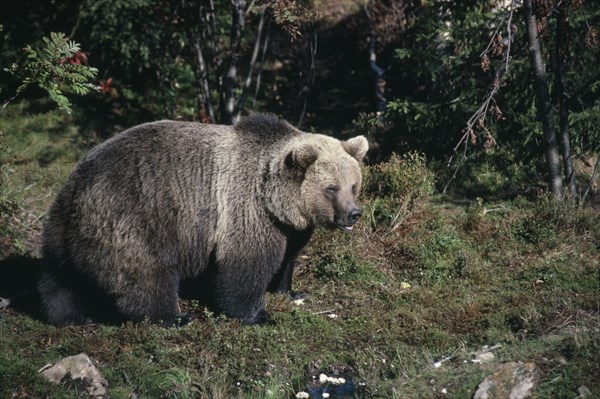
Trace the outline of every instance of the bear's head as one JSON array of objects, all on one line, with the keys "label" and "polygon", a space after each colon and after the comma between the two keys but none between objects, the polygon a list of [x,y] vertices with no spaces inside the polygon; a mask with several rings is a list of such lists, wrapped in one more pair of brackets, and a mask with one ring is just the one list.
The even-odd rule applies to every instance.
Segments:
[{"label": "bear's head", "polygon": [[360,165],[368,149],[368,143],[365,137],[358,136],[346,141],[340,141],[329,137],[318,135],[311,135],[311,141],[297,143],[288,153],[285,160],[285,167],[289,170],[296,172],[297,180],[300,185],[298,189],[300,200],[297,204],[302,218],[302,223],[295,223],[297,228],[320,225],[330,228],[340,228],[347,231],[351,230],[362,214],[357,204],[357,197],[359,193],[362,179]]}]

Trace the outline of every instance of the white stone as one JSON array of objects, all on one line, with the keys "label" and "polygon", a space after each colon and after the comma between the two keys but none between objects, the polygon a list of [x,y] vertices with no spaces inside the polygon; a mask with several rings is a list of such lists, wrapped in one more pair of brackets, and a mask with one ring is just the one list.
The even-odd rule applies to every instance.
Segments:
[{"label": "white stone", "polygon": [[345,379],[341,377],[338,378],[334,377],[330,377],[323,373],[319,375],[319,380],[320,384],[326,384],[326,383],[334,385],[342,385],[346,383]]},{"label": "white stone", "polygon": [[47,364],[38,371],[45,379],[53,383],[58,384],[68,375],[74,380],[81,380],[84,384],[89,397],[99,399],[107,398],[107,382],[88,356],[82,353],[81,354],[65,358],[54,364]]},{"label": "white stone", "polygon": [[522,399],[531,397],[533,390],[537,385],[541,378],[541,370],[533,363],[512,362],[500,365],[493,374],[487,377],[479,384],[478,388],[473,396],[473,399],[507,398],[512,399]]},{"label": "white stone", "polygon": [[346,383],[346,381],[345,379],[340,377],[341,378],[335,378],[329,377],[328,380],[328,382],[334,385],[342,385]]},{"label": "white stone", "polygon": [[577,392],[580,398],[586,398],[590,396],[591,394],[591,393],[590,389],[583,385],[579,387],[578,386]]},{"label": "white stone", "polygon": [[309,399],[310,397],[310,395],[306,392],[302,391],[297,393],[296,396],[297,399]]},{"label": "white stone", "polygon": [[495,358],[495,355],[491,352],[484,352],[476,355],[475,360],[476,360],[480,361],[477,363],[481,363],[483,364],[492,362]]}]

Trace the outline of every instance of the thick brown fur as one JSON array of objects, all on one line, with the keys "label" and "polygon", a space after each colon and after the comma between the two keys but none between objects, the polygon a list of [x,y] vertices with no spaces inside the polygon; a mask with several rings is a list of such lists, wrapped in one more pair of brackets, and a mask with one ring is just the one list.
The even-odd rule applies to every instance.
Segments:
[{"label": "thick brown fur", "polygon": [[217,310],[251,324],[268,319],[264,304],[265,291],[290,293],[293,263],[317,225],[350,229],[361,214],[355,202],[361,182],[360,163],[368,148],[367,140],[361,136],[343,142],[323,135],[304,133],[271,114],[255,114],[231,126],[162,121],[139,125],[120,134],[91,150],[77,165],[50,210],[43,237],[44,270],[38,285],[44,314],[48,321],[60,325],[80,323],[90,319],[99,321],[148,320],[155,322],[171,322],[179,315],[178,300],[182,282],[188,281],[198,297],[205,299]]}]

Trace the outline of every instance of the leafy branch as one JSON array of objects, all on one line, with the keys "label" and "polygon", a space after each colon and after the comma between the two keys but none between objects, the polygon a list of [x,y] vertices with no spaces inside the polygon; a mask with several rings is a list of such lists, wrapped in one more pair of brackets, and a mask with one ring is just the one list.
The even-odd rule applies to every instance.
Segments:
[{"label": "leafy branch", "polygon": [[14,96],[3,102],[0,113],[19,95],[32,85],[36,85],[47,93],[60,109],[68,113],[72,113],[71,104],[64,91],[71,91],[78,95],[84,95],[93,90],[98,90],[98,87],[91,82],[97,75],[97,69],[81,63],[77,56],[81,51],[80,44],[70,40],[62,33],[51,32],[50,37],[43,37],[44,47],[40,50],[34,49],[31,45],[27,45],[24,49],[26,56],[25,62],[20,66],[14,64],[5,70],[13,75],[21,82]]}]

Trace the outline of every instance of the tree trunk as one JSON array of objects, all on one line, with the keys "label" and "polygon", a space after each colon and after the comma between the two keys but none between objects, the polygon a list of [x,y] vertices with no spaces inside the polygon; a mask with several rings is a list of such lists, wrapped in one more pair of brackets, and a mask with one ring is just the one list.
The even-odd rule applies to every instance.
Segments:
[{"label": "tree trunk", "polygon": [[262,47],[262,51],[261,58],[256,79],[254,94],[252,105],[252,109],[254,109],[256,105],[256,101],[259,93],[261,84],[262,72],[264,68],[265,60],[268,48],[269,41],[271,29],[270,28],[270,18],[267,23],[266,33]]},{"label": "tree trunk", "polygon": [[211,122],[215,123],[215,117],[212,105],[210,89],[208,77],[208,73],[206,63],[204,58],[202,45],[200,42],[200,38],[196,36],[195,41],[196,58],[198,69],[198,73],[200,82],[201,92],[200,105],[204,108],[207,115]]},{"label": "tree trunk", "polygon": [[311,89],[314,83],[316,70],[315,63],[315,59],[317,51],[318,37],[317,33],[316,28],[312,27],[312,39],[307,37],[308,45],[309,67],[306,76],[306,81],[302,91],[303,91],[304,97],[303,105],[302,109],[297,126],[299,128],[302,124],[303,120],[305,116]]},{"label": "tree trunk", "polygon": [[552,114],[552,107],[548,90],[546,69],[542,57],[540,43],[538,39],[537,24],[536,18],[533,9],[532,0],[524,0],[524,7],[527,32],[530,62],[533,70],[537,93],[539,111],[543,129],[544,137],[545,152],[548,170],[548,182],[551,193],[557,198],[562,198],[562,181],[560,159],[557,146],[555,129],[554,128]]},{"label": "tree trunk", "polygon": [[377,63],[377,37],[373,26],[373,22],[370,14],[368,8],[365,7],[365,11],[369,24],[370,34],[369,49],[368,47],[369,55],[369,64],[372,71],[375,75],[375,90],[377,117],[380,122],[387,107],[387,101],[385,97],[386,80],[385,77],[385,69],[381,68]]},{"label": "tree trunk", "polygon": [[224,84],[225,88],[225,94],[223,110],[223,118],[225,123],[232,124],[234,121],[235,106],[236,102],[235,91],[237,84],[237,69],[241,44],[241,34],[244,26],[245,16],[245,0],[232,0],[232,18],[230,38],[230,54],[228,66]]},{"label": "tree trunk", "polygon": [[377,64],[376,45],[377,40],[374,32],[371,36],[369,47],[369,61],[371,69],[375,75],[375,90],[377,114],[379,118],[385,111],[387,107],[387,101],[385,97],[385,89],[386,85],[385,74],[385,70]]},{"label": "tree trunk", "polygon": [[248,67],[248,72],[244,84],[241,96],[236,105],[234,114],[232,118],[232,123],[236,123],[240,118],[243,108],[247,98],[249,89],[251,84],[254,71],[256,65],[262,39],[265,17],[265,13],[264,9],[261,13],[256,35],[256,37],[252,55]]},{"label": "tree trunk", "polygon": [[564,173],[568,188],[572,196],[577,197],[577,189],[575,179],[570,145],[569,130],[569,120],[568,95],[566,87],[565,74],[566,61],[569,43],[568,42],[568,8],[570,1],[562,1],[558,6],[556,33],[556,88],[558,93],[559,107],[559,124]]}]

